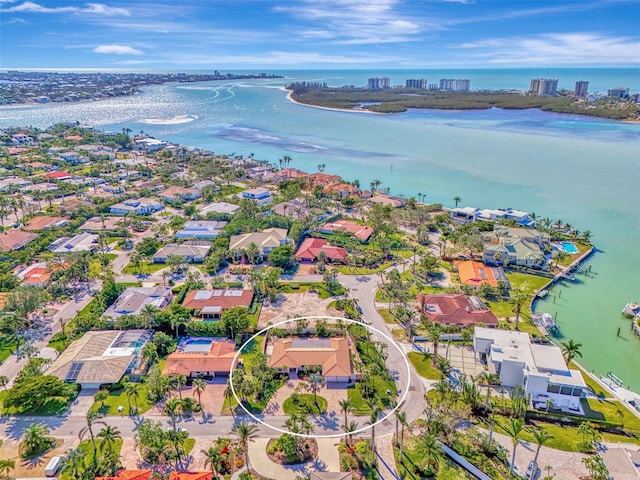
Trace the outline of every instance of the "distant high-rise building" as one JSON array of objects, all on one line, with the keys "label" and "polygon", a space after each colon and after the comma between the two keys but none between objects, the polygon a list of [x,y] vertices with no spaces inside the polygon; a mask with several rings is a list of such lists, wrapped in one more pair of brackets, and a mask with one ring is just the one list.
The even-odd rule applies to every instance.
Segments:
[{"label": "distant high-rise building", "polygon": [[429,91],[430,90],[435,90],[433,91],[439,90],[439,85],[434,83],[430,84],[428,86]]},{"label": "distant high-rise building", "polygon": [[608,97],[628,98],[630,89],[625,87],[615,87],[617,88],[609,89],[608,92]]},{"label": "distant high-rise building", "polygon": [[578,98],[585,98],[587,95],[588,85],[589,81],[577,81],[575,85],[574,96]]},{"label": "distant high-rise building", "polygon": [[367,86],[368,89],[376,90],[386,88],[390,88],[391,84],[390,83],[390,78],[386,77],[377,77],[368,79]]},{"label": "distant high-rise building", "polygon": [[531,80],[529,92],[535,95],[556,95],[557,89],[558,79],[535,78]]},{"label": "distant high-rise building", "polygon": [[454,79],[440,79],[439,84],[439,89],[445,91],[449,91],[453,90],[453,88],[455,81]]},{"label": "distant high-rise building", "polygon": [[439,83],[439,90],[448,91],[469,91],[470,87],[470,80],[466,79],[441,79]]},{"label": "distant high-rise building", "polygon": [[468,79],[456,79],[455,81],[454,90],[457,91],[469,91],[470,89],[470,80]]},{"label": "distant high-rise building", "polygon": [[406,82],[406,88],[411,88],[426,89],[428,85],[427,80],[425,79],[407,79]]}]

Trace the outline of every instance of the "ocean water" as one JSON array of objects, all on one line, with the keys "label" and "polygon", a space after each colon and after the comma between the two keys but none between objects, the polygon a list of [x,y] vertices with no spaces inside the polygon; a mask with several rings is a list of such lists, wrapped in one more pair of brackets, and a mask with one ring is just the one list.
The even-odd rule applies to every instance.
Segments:
[{"label": "ocean water", "polygon": [[291,166],[314,172],[320,163],[328,170],[367,185],[376,177],[393,192],[409,195],[426,194],[426,200],[452,206],[454,196],[461,196],[462,204],[488,208],[513,207],[570,223],[580,230],[591,230],[598,252],[590,258],[591,276],[578,275],[576,283],[564,282],[554,289],[549,297],[537,305],[537,310],[555,313],[564,340],[570,338],[583,344],[581,363],[598,374],[613,372],[635,390],[640,392],[640,340],[630,332],[630,322],[621,318],[620,311],[627,302],[640,299],[640,124],[542,112],[535,110],[427,111],[416,110],[394,116],[322,110],[289,102],[281,87],[293,80],[324,81],[331,85],[363,85],[370,76],[389,76],[396,85],[408,78],[470,78],[472,88],[527,88],[532,76],[559,77],[559,87],[572,88],[576,80],[590,80],[590,92],[623,85],[640,92],[640,69],[622,69],[366,71],[285,71],[286,79],[150,86],[137,95],[79,104],[0,107],[0,126],[19,125],[46,126],[59,121],[77,121],[113,131],[129,128],[180,144],[199,146],[221,153],[251,154],[275,163],[285,154],[293,157]]}]

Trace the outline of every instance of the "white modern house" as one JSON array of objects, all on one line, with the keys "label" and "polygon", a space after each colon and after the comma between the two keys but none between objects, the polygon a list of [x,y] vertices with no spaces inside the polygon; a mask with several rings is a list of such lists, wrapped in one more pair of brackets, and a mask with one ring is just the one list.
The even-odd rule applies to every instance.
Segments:
[{"label": "white modern house", "polygon": [[532,343],[527,333],[514,331],[479,327],[475,327],[473,341],[474,352],[477,359],[486,365],[489,372],[499,374],[502,387],[521,386],[530,397],[532,405],[536,408],[544,409],[550,407],[576,414],[583,414],[580,400],[585,394],[587,387],[580,371],[568,369],[560,348],[555,345]]},{"label": "white modern house", "polygon": [[147,215],[161,210],[165,208],[163,203],[159,201],[147,198],[140,198],[136,199],[131,199],[115,204],[110,207],[110,213],[114,215],[134,214],[141,215]]}]

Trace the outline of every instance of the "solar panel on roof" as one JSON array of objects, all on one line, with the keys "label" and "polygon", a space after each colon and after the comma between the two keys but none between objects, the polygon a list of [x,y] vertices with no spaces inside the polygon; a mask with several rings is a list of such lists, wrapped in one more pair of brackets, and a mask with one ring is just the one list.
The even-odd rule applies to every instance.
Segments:
[{"label": "solar panel on roof", "polygon": [[206,300],[210,298],[211,298],[211,292],[206,290],[200,290],[198,291],[197,291],[194,297],[194,300]]},{"label": "solar panel on roof", "polygon": [[76,381],[83,366],[83,362],[72,362],[70,369],[65,380],[66,381]]}]

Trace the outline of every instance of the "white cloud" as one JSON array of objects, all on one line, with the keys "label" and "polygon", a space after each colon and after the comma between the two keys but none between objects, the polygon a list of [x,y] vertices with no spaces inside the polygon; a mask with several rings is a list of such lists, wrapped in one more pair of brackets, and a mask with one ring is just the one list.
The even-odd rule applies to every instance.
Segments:
[{"label": "white cloud", "polygon": [[474,56],[484,58],[487,62],[495,64],[530,65],[598,65],[640,64],[640,58],[637,54],[640,49],[640,39],[629,37],[612,37],[591,33],[555,33],[527,37],[505,38],[496,38],[450,46],[454,48],[474,50]]},{"label": "white cloud", "polygon": [[68,13],[94,15],[111,16],[128,16],[131,14],[127,9],[118,7],[111,7],[103,4],[95,3],[89,3],[82,7],[76,7],[72,6],[64,7],[47,7],[31,1],[26,1],[19,5],[13,6],[4,11],[10,13],[14,12],[33,13]]},{"label": "white cloud", "polygon": [[294,32],[304,38],[313,38],[332,39],[334,43],[351,44],[374,44],[379,43],[402,42],[410,40],[410,36],[421,32],[421,26],[408,16],[395,11],[399,0],[369,0],[365,2],[358,0],[305,0],[302,5],[293,6],[286,5],[274,7],[275,11],[289,14],[296,19],[318,24],[318,28],[294,28]]},{"label": "white cloud", "polygon": [[143,55],[144,52],[129,46],[123,45],[101,45],[94,48],[93,51],[95,53],[107,54],[128,55]]}]

